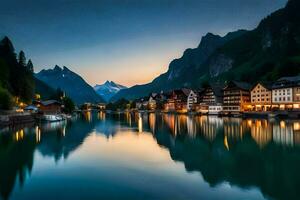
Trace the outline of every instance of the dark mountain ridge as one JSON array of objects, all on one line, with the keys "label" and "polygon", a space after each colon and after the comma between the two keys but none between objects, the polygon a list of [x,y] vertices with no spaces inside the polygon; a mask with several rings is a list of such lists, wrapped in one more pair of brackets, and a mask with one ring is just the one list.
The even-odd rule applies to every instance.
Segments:
[{"label": "dark mountain ridge", "polygon": [[96,103],[105,101],[93,90],[93,88],[87,83],[86,83],[84,79],[77,74],[73,72],[66,67],[65,66],[62,68],[57,65],[52,69],[42,70],[39,73],[35,74],[36,78],[44,82],[48,85],[54,89],[59,89],[63,90],[66,94],[68,96],[73,99],[73,101],[77,104],[81,104],[87,102]]},{"label": "dark mountain ridge", "polygon": [[154,79],[152,82],[144,85],[138,85],[121,91],[115,95],[114,100],[122,98],[133,99],[149,94],[151,92],[158,92],[162,90],[168,90],[180,87],[185,87],[198,88],[209,82],[224,82],[230,80],[234,80],[245,81],[251,83],[258,81],[273,81],[282,76],[291,76],[299,74],[300,70],[300,1],[296,0],[290,0],[284,8],[274,12],[259,23],[258,27],[251,31],[239,31],[230,33],[223,37],[217,36],[210,33],[203,37],[198,47],[194,49],[187,49],[181,58],[173,60],[170,64],[167,72]]}]

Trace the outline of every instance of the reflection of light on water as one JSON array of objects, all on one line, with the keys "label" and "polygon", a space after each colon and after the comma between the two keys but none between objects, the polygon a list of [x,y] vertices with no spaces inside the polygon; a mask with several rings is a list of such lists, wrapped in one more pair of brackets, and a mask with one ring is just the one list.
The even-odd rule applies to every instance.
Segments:
[{"label": "reflection of light on water", "polygon": [[150,113],[149,116],[149,125],[152,132],[155,133],[155,127],[156,119],[156,115],[154,113]]},{"label": "reflection of light on water", "polygon": [[188,116],[187,119],[187,127],[188,135],[194,138],[195,137],[197,132],[196,129],[194,121],[194,120],[195,119],[190,116]]},{"label": "reflection of light on water", "polygon": [[41,138],[41,131],[39,127],[37,125],[35,128],[36,141],[37,143],[40,142]]},{"label": "reflection of light on water", "polygon": [[247,123],[250,128],[252,125],[252,120],[247,120]]},{"label": "reflection of light on water", "polygon": [[84,118],[87,120],[85,121],[91,122],[92,118],[91,112],[89,111],[85,112],[83,112]]},{"label": "reflection of light on water", "polygon": [[294,131],[299,131],[300,129],[300,123],[299,122],[295,122],[294,121],[293,126]]},{"label": "reflection of light on water", "polygon": [[285,122],[284,121],[280,121],[280,126],[281,128],[285,128],[286,126]]},{"label": "reflection of light on water", "polygon": [[287,125],[284,121],[280,121],[279,126],[278,124],[274,124],[273,129],[273,139],[276,143],[289,146],[293,146],[294,144],[294,135],[293,128],[291,125]]},{"label": "reflection of light on water", "polygon": [[24,130],[22,129],[18,131],[16,131],[15,136],[15,140],[18,141],[23,139],[24,137]]},{"label": "reflection of light on water", "polygon": [[251,129],[251,135],[252,137],[261,148],[267,144],[272,140],[272,129],[270,125],[267,120],[256,120],[255,123],[252,124]]},{"label": "reflection of light on water", "polygon": [[102,111],[98,112],[98,116],[97,114],[99,120],[105,121],[106,120],[106,116],[104,112]]},{"label": "reflection of light on water", "polygon": [[65,136],[66,130],[66,126],[63,126],[62,133],[63,136]]},{"label": "reflection of light on water", "polygon": [[139,114],[138,123],[138,129],[140,133],[143,132],[143,127],[141,114]]},{"label": "reflection of light on water", "polygon": [[229,146],[226,134],[224,137],[224,146],[225,146],[227,150],[229,150]]}]

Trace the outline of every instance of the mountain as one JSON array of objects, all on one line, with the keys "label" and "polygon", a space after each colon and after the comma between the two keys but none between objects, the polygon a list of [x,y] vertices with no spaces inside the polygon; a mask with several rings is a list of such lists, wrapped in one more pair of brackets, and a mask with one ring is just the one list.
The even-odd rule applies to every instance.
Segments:
[{"label": "mountain", "polygon": [[56,90],[55,90],[49,86],[44,82],[40,80],[35,77],[34,76],[35,90],[35,94],[39,94],[40,95],[42,99],[46,100],[51,98],[52,97],[56,95]]},{"label": "mountain", "polygon": [[146,95],[153,91],[158,92],[161,90],[167,90],[180,87],[187,87],[196,88],[208,82],[222,82],[230,80],[238,80],[253,83],[260,80],[267,81],[273,81],[282,76],[298,75],[300,71],[300,1],[296,0],[289,0],[285,8],[276,11],[264,19],[259,23],[258,27],[250,31],[239,31],[230,33],[223,37],[218,36],[210,33],[203,37],[198,47],[194,49],[187,49],[181,58],[173,60],[170,64],[167,72],[154,79],[152,82],[144,85],[138,85],[121,91],[112,98],[114,99],[124,98],[131,99]]},{"label": "mountain", "polygon": [[66,67],[65,66],[62,68],[56,65],[53,69],[43,70],[36,74],[35,75],[36,78],[42,81],[51,87],[55,89],[59,88],[65,92],[67,96],[68,96],[73,99],[73,101],[77,104],[81,104],[86,102],[90,102],[95,103],[104,101],[94,90],[90,85],[86,83],[84,79],[77,74],[73,72]]},{"label": "mountain", "polygon": [[246,33],[248,31],[242,30],[237,30],[239,31],[229,33],[223,37],[209,33],[202,38],[200,43],[197,48],[185,50],[182,57],[178,59],[173,60],[169,65],[168,71],[156,78],[150,83],[143,85],[137,85],[127,89],[122,90],[113,97],[113,101],[122,98],[132,99],[147,95],[152,92],[159,92],[162,90],[169,90],[174,88],[183,87],[193,87],[193,79],[197,77],[197,79],[202,79],[201,74],[205,73],[206,69],[201,67],[215,50],[229,41]]},{"label": "mountain", "polygon": [[98,95],[99,95],[107,102],[117,93],[121,90],[126,89],[127,87],[116,83],[112,81],[106,81],[104,84],[100,85],[96,85],[95,84],[94,89]]}]

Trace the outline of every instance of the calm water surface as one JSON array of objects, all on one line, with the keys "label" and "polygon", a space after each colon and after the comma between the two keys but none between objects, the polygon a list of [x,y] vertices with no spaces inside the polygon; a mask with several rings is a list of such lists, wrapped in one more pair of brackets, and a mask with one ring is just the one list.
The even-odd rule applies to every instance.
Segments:
[{"label": "calm water surface", "polygon": [[290,120],[278,121],[255,119],[221,118],[216,117],[175,115],[135,114],[112,115],[101,113],[88,113],[69,122],[35,125],[11,129],[0,129],[0,198],[5,199],[179,199],[228,199],[232,200],[251,199],[300,199],[300,121]]}]

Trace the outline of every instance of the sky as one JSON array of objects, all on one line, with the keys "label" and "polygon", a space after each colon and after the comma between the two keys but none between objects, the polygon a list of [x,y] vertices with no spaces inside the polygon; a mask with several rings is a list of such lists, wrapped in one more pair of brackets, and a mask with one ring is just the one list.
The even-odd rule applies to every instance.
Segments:
[{"label": "sky", "polygon": [[252,29],[256,27],[261,19],[277,9],[284,7],[288,0],[25,0],[0,0],[0,35],[10,37],[17,51],[24,50],[27,58],[31,58],[35,67],[35,72],[45,69],[52,68],[56,65],[65,66],[82,76],[90,85],[101,84],[108,79],[127,86],[147,83],[151,81],[157,76],[167,71],[169,63],[174,59],[181,57],[185,49],[198,47],[202,36],[209,32],[223,36],[228,32],[240,29]]}]

